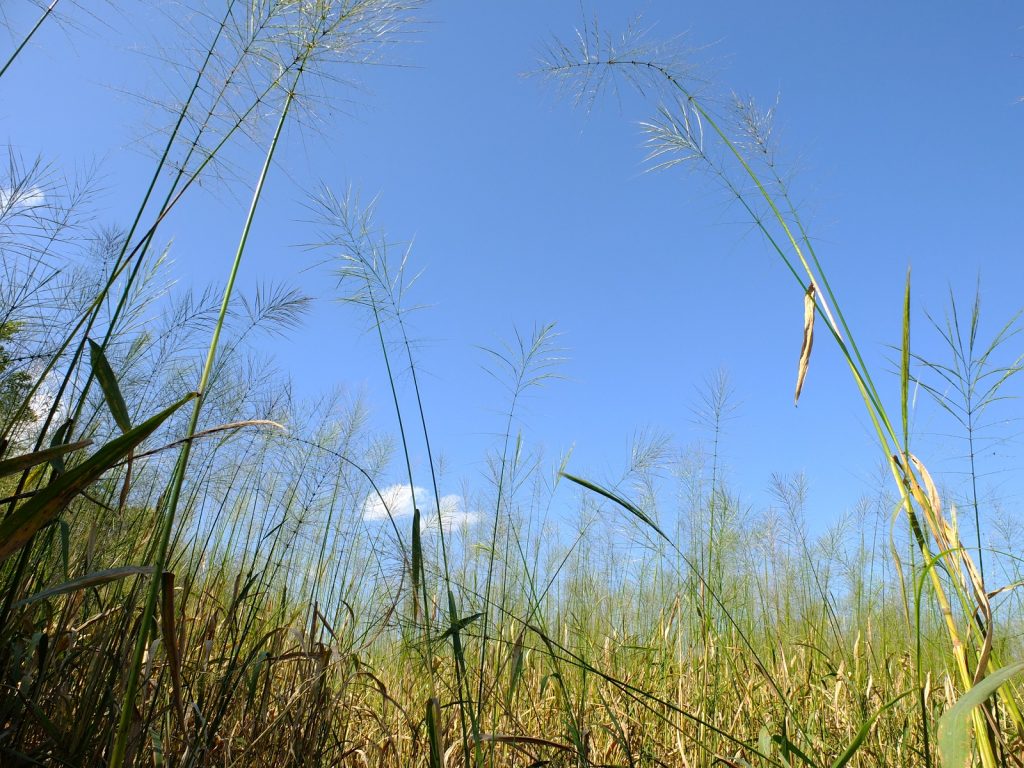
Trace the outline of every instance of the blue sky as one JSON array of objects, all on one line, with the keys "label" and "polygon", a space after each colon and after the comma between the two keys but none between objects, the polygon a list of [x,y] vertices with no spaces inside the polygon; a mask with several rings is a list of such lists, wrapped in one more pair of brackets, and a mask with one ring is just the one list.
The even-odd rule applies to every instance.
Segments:
[{"label": "blue sky", "polygon": [[[949,285],[966,303],[980,274],[984,299],[982,337],[1023,305],[1022,200],[1024,102],[1024,13],[1013,3],[809,3],[558,2],[439,2],[426,5],[413,40],[390,51],[392,66],[358,71],[360,87],[319,108],[317,130],[289,130],[259,214],[241,281],[244,291],[261,282],[284,281],[301,286],[320,300],[302,331],[270,344],[279,364],[309,396],[339,384],[367,391],[380,426],[392,424],[383,371],[363,317],[332,302],[332,281],[299,244],[311,241],[301,201],[320,183],[379,197],[378,220],[395,240],[414,240],[410,268],[424,270],[410,298],[428,307],[413,316],[433,441],[447,457],[451,476],[475,483],[502,427],[507,397],[482,368],[489,348],[545,322],[557,322],[566,359],[560,380],[531,395],[522,414],[526,437],[554,457],[574,445],[573,471],[603,480],[620,474],[633,433],[648,426],[666,430],[682,445],[703,435],[691,416],[702,382],[722,367],[729,372],[738,409],[727,430],[724,451],[737,490],[752,504],[762,503],[772,473],[807,472],[815,520],[827,523],[873,487],[878,453],[852,380],[826,336],[819,336],[799,409],[791,404],[803,319],[800,293],[744,217],[711,182],[685,168],[646,174],[640,122],[654,109],[632,95],[602,100],[590,111],[576,109],[540,78],[522,76],[536,68],[539,48],[554,35],[567,39],[585,18],[616,32],[638,15],[653,41],[681,35],[711,93],[750,95],[766,106],[779,97],[777,124],[782,163],[796,173],[793,190],[890,408],[897,408],[897,380],[889,372],[887,345],[898,343],[904,273],[913,266],[916,340],[923,355],[939,354],[922,312],[943,315]],[[144,7],[126,2],[109,28],[69,6],[68,17],[82,26],[48,26],[0,84],[0,139],[27,157],[40,153],[69,168],[97,164],[104,180],[101,219],[122,222],[143,187],[152,160],[137,148],[145,127],[164,119],[129,94],[165,95],[175,81],[162,78],[155,46],[173,44],[174,29]],[[245,197],[204,191],[167,226],[181,283],[202,285],[225,275],[245,212]],[[953,472],[959,447],[938,411],[922,407],[914,417],[926,463]],[[1020,500],[1014,471],[1000,471],[988,484],[1008,505]],[[1019,443],[1011,442],[990,459],[992,468],[1019,470]],[[8,25],[23,30],[34,13],[26,0],[4,9]],[[244,178],[256,178],[259,156],[239,156]],[[1010,402],[1000,414],[1014,419],[1020,405]]]}]

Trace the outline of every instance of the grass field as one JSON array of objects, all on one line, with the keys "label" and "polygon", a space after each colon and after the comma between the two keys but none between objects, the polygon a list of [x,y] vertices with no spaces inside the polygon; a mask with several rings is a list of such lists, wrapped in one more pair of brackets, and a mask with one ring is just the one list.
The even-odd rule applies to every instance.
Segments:
[{"label": "grass field", "polygon": [[[639,89],[650,102],[648,149],[656,170],[688,165],[721,186],[763,235],[765,251],[794,281],[786,302],[805,305],[803,348],[794,372],[797,399],[817,344],[838,348],[879,445],[878,494],[817,535],[805,520],[807,478],[774,477],[771,510],[749,512],[720,459],[719,440],[731,404],[728,380],[721,375],[708,383],[700,414],[709,439],[683,454],[654,434],[637,439],[617,484],[598,484],[525,449],[513,419],[526,393],[558,375],[558,336],[550,325],[494,354],[494,372],[508,387],[507,426],[485,484],[473,490],[477,520],[442,494],[401,293],[403,254],[390,253],[372,207],[322,188],[310,201],[324,253],[372,330],[392,388],[377,399],[394,403],[395,431],[385,435],[370,426],[365,401],[340,394],[305,406],[252,361],[260,331],[286,332],[302,323],[308,299],[284,288],[243,298],[234,288],[280,140],[309,81],[328,82],[332,61],[375,61],[418,9],[402,0],[226,0],[187,86],[132,223],[100,240],[90,270],[71,270],[66,255],[81,245],[88,190],[63,186],[56,168],[11,157],[0,183],[0,244],[5,272],[0,322],[0,764],[88,766],[814,766],[1024,766],[1019,523],[1008,523],[1005,547],[982,549],[978,498],[958,514],[972,533],[961,535],[956,513],[911,447],[909,405],[917,370],[931,371],[951,384],[941,396],[971,439],[972,418],[997,400],[1020,366],[994,362],[1017,330],[1013,321],[991,339],[979,338],[977,303],[948,328],[953,360],[922,360],[911,343],[911,279],[907,278],[898,372],[874,379],[828,277],[774,160],[767,119],[750,103],[711,100],[690,89],[684,64],[667,49],[589,31],[549,48],[541,69],[574,101],[590,102],[610,82]],[[238,141],[259,136],[263,162],[220,294],[165,291],[164,220]],[[396,478],[415,493],[412,519],[393,516]],[[20,35],[27,42],[61,10],[55,1]],[[18,47],[0,55],[0,80],[17,76]],[[555,490],[575,503],[569,519],[552,514]],[[410,460],[411,442],[426,445],[426,466]]]}]

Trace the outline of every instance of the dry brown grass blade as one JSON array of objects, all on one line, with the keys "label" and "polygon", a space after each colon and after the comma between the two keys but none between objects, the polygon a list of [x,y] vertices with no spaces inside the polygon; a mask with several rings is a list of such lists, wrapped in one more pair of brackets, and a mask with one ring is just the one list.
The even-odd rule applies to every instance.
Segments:
[{"label": "dry brown grass blade", "polygon": [[275,421],[267,419],[250,419],[220,425],[197,432],[190,437],[182,438],[161,446],[132,456],[131,460],[145,458],[185,444],[221,433],[241,429],[247,427],[259,427],[264,426],[287,432],[287,427]]},{"label": "dry brown grass blade", "polygon": [[929,503],[933,513],[937,518],[941,516],[942,509],[940,496],[938,492],[936,484],[925,466],[914,454],[909,454],[910,461],[920,474],[925,486]]},{"label": "dry brown grass blade", "polygon": [[979,650],[973,678],[974,685],[978,683],[985,677],[993,647],[993,633],[991,604],[982,578],[970,555],[960,540],[956,522],[955,506],[951,508],[951,522],[947,521],[942,512],[941,499],[934,481],[924,464],[915,455],[909,454],[909,461],[921,476],[926,494],[922,492],[912,472],[908,471],[912,491],[926,514],[936,538],[943,550],[957,553],[956,558],[947,557],[951,567],[951,574],[958,578],[964,590],[972,593],[976,604],[975,615],[979,615],[984,634],[982,645]]},{"label": "dry brown grass blade", "polygon": [[802,343],[798,367],[797,381],[795,390],[794,405],[798,403],[802,390],[807,372],[813,343],[813,334],[816,304],[815,299],[815,288],[813,282],[806,290],[804,298],[804,319]]},{"label": "dry brown grass blade", "polygon": [[176,626],[174,603],[174,573],[166,570],[162,576],[161,625],[163,630],[164,642],[169,664],[172,684],[172,700],[175,713],[181,728],[185,729],[185,713],[181,693],[182,689],[181,672],[181,657]]},{"label": "dry brown grass blade", "polygon": [[508,735],[495,733],[485,733],[480,735],[478,739],[480,743],[520,744],[548,747],[567,752],[572,752],[574,748],[572,746],[549,740],[544,738],[527,736]]}]

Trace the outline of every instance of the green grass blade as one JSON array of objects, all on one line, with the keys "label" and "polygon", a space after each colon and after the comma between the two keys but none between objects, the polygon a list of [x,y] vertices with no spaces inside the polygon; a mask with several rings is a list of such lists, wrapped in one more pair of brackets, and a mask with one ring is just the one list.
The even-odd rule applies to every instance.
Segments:
[{"label": "green grass blade", "polygon": [[481,611],[469,616],[461,618],[454,622],[438,639],[443,640],[453,636],[461,632],[464,628],[484,615]]},{"label": "green grass blade", "polygon": [[14,604],[15,608],[23,607],[42,600],[46,600],[57,596],[102,585],[109,582],[126,578],[135,575],[151,573],[153,569],[149,566],[126,566],[93,572],[41,591],[19,601]]},{"label": "green grass blade", "polygon": [[847,748],[832,764],[831,768],[844,768],[851,760],[868,736],[877,719],[884,713],[913,691],[906,691],[888,702],[878,709],[861,727]]},{"label": "green grass blade", "polygon": [[0,562],[28,543],[37,531],[58,516],[76,495],[98,479],[111,467],[123,458],[161,426],[164,421],[196,395],[189,395],[125,434],[107,443],[81,464],[58,477],[45,488],[23,504],[0,524]]},{"label": "green grass blade", "polygon": [[629,501],[613,492],[587,480],[575,476],[565,472],[559,472],[560,476],[570,481],[596,493],[614,502],[635,516],[651,528],[662,538],[667,542],[671,544],[670,540],[667,536],[655,523],[649,516]]},{"label": "green grass blade", "polygon": [[66,454],[80,450],[92,444],[92,440],[84,440],[72,444],[52,446],[42,450],[24,454],[0,461],[0,477],[6,476],[20,472],[46,462],[54,462],[58,459],[62,459]]},{"label": "green grass blade", "polygon": [[128,410],[115,375],[101,347],[90,339],[89,342],[91,363],[93,372],[100,385],[109,409],[122,433],[128,433],[132,428]]},{"label": "green grass blade", "polygon": [[441,729],[441,713],[439,700],[433,696],[428,699],[426,714],[426,722],[429,744],[429,768],[444,768],[444,753]]},{"label": "green grass blade", "polygon": [[784,733],[772,736],[771,741],[779,748],[786,763],[792,765],[793,761],[790,758],[794,756],[800,759],[804,764],[813,768],[819,768],[818,764],[813,761],[808,755],[791,742],[787,735]]},{"label": "green grass blade", "polygon": [[909,453],[909,387],[911,354],[910,349],[910,317],[911,295],[911,275],[909,267],[907,273],[903,307],[902,340],[902,350],[900,373],[901,410],[902,420],[903,446],[904,453]]},{"label": "green grass blade", "polygon": [[1024,661],[1001,669],[987,676],[962,695],[959,699],[939,720],[937,732],[938,748],[941,765],[945,768],[964,768],[970,760],[972,751],[972,715],[975,709],[983,703],[999,688],[1014,676],[1024,672]]}]

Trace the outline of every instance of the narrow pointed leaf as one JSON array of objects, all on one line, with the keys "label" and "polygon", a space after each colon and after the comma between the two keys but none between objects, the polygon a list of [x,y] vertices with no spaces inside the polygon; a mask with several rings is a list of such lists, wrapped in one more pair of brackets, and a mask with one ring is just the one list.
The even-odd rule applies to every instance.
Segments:
[{"label": "narrow pointed leaf", "polygon": [[863,724],[847,748],[832,764],[831,768],[844,768],[853,757],[866,739],[875,723],[881,715],[912,692],[905,691],[882,706],[869,718]]},{"label": "narrow pointed leaf", "polygon": [[911,352],[910,351],[910,320],[911,292],[910,271],[908,267],[905,288],[903,314],[902,352],[900,373],[901,405],[902,424],[904,443],[904,452],[909,452],[909,389]]},{"label": "narrow pointed leaf", "polygon": [[609,490],[589,481],[564,472],[559,472],[559,475],[614,502],[635,516],[651,528],[667,542],[672,543],[665,533],[655,524],[653,520],[631,502]]},{"label": "narrow pointed leaf", "polygon": [[128,433],[132,428],[128,410],[122,395],[114,373],[101,347],[90,339],[89,341],[92,370],[99,383],[110,411],[122,433]]},{"label": "narrow pointed leaf", "polygon": [[[72,419],[67,419],[54,433],[50,442],[50,447],[53,448],[66,444],[74,423]],[[55,473],[59,474],[65,472],[64,460],[64,456],[60,455],[51,460],[50,463]]]},{"label": "narrow pointed leaf", "polygon": [[[792,755],[798,757],[804,764],[814,768],[818,768],[818,764],[813,761],[808,755],[791,742],[786,734],[776,734],[770,738],[781,750],[784,758],[788,755]],[[793,761],[787,760],[790,765]]]},{"label": "narrow pointed leaf", "polygon": [[479,612],[460,619],[452,624],[438,639],[443,640],[456,634],[461,632],[464,628],[474,621],[483,616],[483,612]]},{"label": "narrow pointed leaf", "polygon": [[58,477],[23,504],[0,524],[0,562],[26,544],[38,530],[54,519],[63,511],[73,498],[98,479],[110,468],[159,428],[164,421],[196,395],[189,395],[125,434],[107,443],[79,465]]},{"label": "narrow pointed leaf", "polygon": [[509,682],[505,697],[505,704],[506,708],[510,708],[522,677],[524,665],[524,649],[522,639],[522,633],[516,639],[512,650],[511,659],[511,664],[509,676]]},{"label": "narrow pointed leaf", "polygon": [[59,445],[47,448],[34,452],[17,456],[0,461],[0,477],[17,473],[46,462],[53,462],[67,454],[79,450],[92,444],[91,439],[65,445]]},{"label": "narrow pointed leaf", "polygon": [[46,600],[61,595],[101,585],[109,582],[126,578],[135,575],[152,573],[153,568],[149,566],[124,566],[90,573],[38,592],[15,603],[14,608],[23,607],[39,601]]},{"label": "narrow pointed leaf", "polygon": [[444,753],[443,738],[441,730],[441,713],[439,700],[435,697],[430,697],[427,702],[426,715],[426,722],[429,745],[429,768],[444,768]]}]

